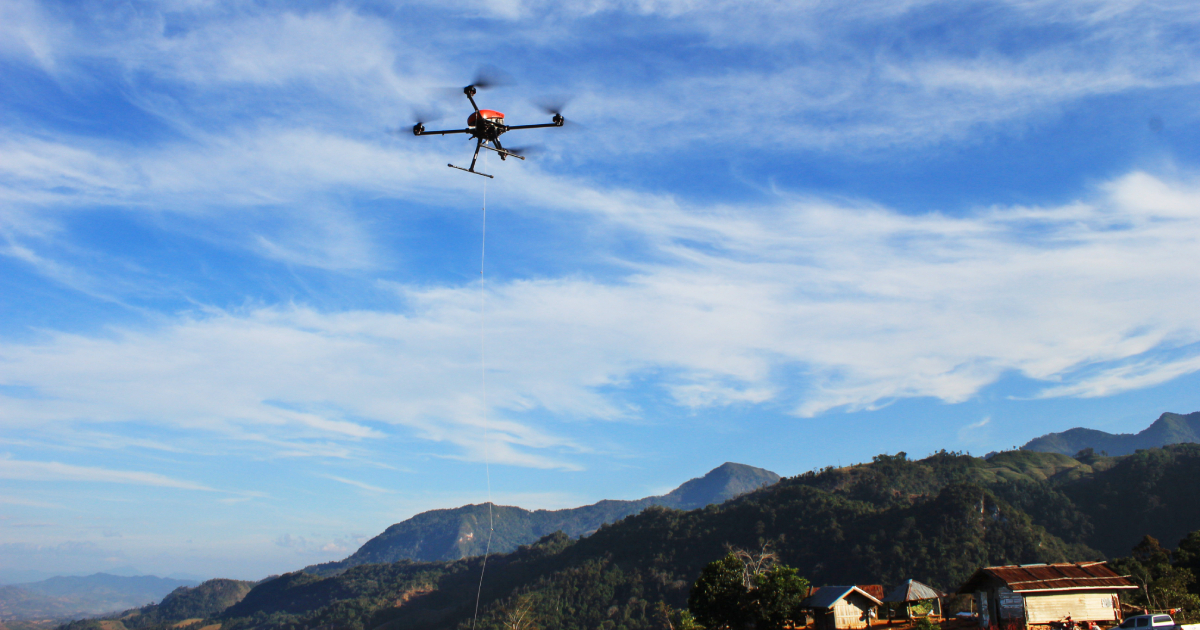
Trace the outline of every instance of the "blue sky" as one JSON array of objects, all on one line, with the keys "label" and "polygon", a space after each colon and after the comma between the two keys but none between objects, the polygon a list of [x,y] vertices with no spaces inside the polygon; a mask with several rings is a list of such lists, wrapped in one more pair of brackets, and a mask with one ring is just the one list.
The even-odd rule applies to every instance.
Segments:
[{"label": "blue sky", "polygon": [[[497,502],[547,509],[660,493],[729,460],[792,474],[902,450],[918,457],[942,448],[981,454],[1074,426],[1135,433],[1163,412],[1200,410],[1200,157],[1199,17],[1192,2],[1109,0],[779,2],[460,0],[404,3],[0,2],[0,571],[86,572],[129,566],[148,573],[255,578],[345,556],[370,535],[421,510],[486,501],[485,459]],[[567,97],[571,127],[526,132],[509,143],[543,145],[527,162],[486,160],[490,181],[444,167],[470,159],[463,137],[411,137],[415,111],[441,111],[444,127],[460,126],[470,110],[452,93],[486,63],[502,68],[516,83],[481,93],[480,105],[506,112],[510,123],[544,122],[537,99]],[[479,281],[484,194],[487,206],[486,283]]]}]

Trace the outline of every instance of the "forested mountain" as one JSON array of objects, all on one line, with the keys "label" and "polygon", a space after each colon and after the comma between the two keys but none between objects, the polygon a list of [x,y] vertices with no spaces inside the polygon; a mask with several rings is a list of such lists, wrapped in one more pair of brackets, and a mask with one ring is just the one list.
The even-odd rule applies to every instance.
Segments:
[{"label": "forested mountain", "polygon": [[[690,511],[651,507],[578,540],[558,532],[512,552],[488,558],[478,628],[500,629],[509,615],[522,610],[542,628],[628,630],[665,628],[666,610],[685,606],[689,588],[704,565],[724,555],[728,546],[757,550],[766,545],[815,584],[880,583],[890,586],[910,577],[944,590],[953,590],[979,565],[1084,560],[1125,555],[1149,533],[1173,547],[1188,531],[1200,529],[1200,445],[1177,445],[1118,458],[1089,455],[1077,460],[1060,454],[1023,451],[999,453],[986,460],[946,451],[915,462],[902,454],[877,456],[871,463],[805,473],[724,503]],[[214,618],[226,630],[257,628],[390,628],[412,630],[470,627],[482,557],[442,562],[398,562],[361,565],[327,578],[298,571],[258,585],[243,600]]]},{"label": "forested mountain", "polygon": [[1074,455],[1088,449],[1111,456],[1128,455],[1140,449],[1156,448],[1178,443],[1200,443],[1200,411],[1185,415],[1164,413],[1146,429],[1136,434],[1113,434],[1088,428],[1075,428],[1059,433],[1051,433],[1034,439],[1025,444],[1021,449]]},{"label": "forested mountain", "polygon": [[[654,506],[577,540],[560,532],[488,559],[476,628],[498,630],[519,611],[538,626],[572,630],[665,630],[668,609],[685,607],[689,588],[705,564],[724,556],[729,546],[756,551],[768,547],[815,584],[878,583],[890,586],[910,577],[944,590],[953,590],[980,565],[1087,560],[1128,555],[1132,547],[1147,548],[1146,534],[1174,549],[1188,533],[1194,562],[1200,550],[1200,445],[1184,444],[1117,457],[1013,451],[982,459],[945,451],[915,462],[902,454],[877,456],[871,463],[804,473],[718,505],[687,511]],[[259,584],[238,603],[203,623],[221,623],[221,630],[326,628],[432,630],[471,627],[483,557],[437,562],[404,561],[356,566],[328,578],[298,571]]]},{"label": "forested mountain", "polygon": [[[631,501],[608,500],[572,509],[531,511],[512,506],[493,506],[491,517],[495,524],[491,549],[501,553],[515,550],[519,545],[531,543],[548,534],[561,531],[573,538],[592,533],[603,524],[610,523],[653,506],[690,510],[725,501],[776,482],[781,478],[769,470],[728,462],[703,476],[686,482],[668,494]],[[484,553],[489,519],[489,505],[479,504],[425,512],[392,526],[366,543],[355,553],[344,560],[306,567],[306,572],[322,575],[330,575],[360,564],[393,562],[405,559],[423,561],[454,560]]]}]

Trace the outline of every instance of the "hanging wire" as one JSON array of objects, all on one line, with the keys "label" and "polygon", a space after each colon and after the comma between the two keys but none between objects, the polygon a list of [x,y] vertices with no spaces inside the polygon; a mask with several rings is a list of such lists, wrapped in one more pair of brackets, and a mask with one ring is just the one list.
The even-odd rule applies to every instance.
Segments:
[{"label": "hanging wire", "polygon": [[[486,222],[487,178],[484,177],[483,186],[480,277],[480,357],[481,365],[480,376],[482,404],[481,408],[482,420],[481,426],[487,485],[488,528],[487,541],[481,567],[480,577],[475,604],[475,609],[471,628],[475,629],[479,611],[483,582],[494,529],[494,523],[492,493],[490,477],[490,449],[487,432],[486,340],[486,287],[484,274],[486,257]],[[483,159],[485,172],[487,165],[487,153]]]}]

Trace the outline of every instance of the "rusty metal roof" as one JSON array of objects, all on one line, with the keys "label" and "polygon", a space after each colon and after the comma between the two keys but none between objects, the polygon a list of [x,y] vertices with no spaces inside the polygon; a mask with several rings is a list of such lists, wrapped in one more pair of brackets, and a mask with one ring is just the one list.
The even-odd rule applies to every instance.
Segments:
[{"label": "rusty metal roof", "polygon": [[883,586],[878,584],[866,585],[860,584],[855,586],[870,595],[877,600],[882,601],[885,595]]},{"label": "rusty metal roof", "polygon": [[998,579],[1014,592],[1025,593],[1067,590],[1112,590],[1137,589],[1136,585],[1109,569],[1104,561],[1072,563],[1012,565],[980,568],[959,590],[960,593],[972,592],[976,583],[988,576]]}]

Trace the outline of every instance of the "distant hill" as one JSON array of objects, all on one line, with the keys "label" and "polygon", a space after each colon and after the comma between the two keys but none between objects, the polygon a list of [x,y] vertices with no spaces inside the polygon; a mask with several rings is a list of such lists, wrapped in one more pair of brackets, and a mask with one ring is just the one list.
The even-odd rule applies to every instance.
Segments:
[{"label": "distant hill", "polygon": [[241,601],[254,586],[254,582],[227,579],[212,579],[193,587],[182,586],[171,592],[158,604],[152,604],[100,619],[77,621],[63,626],[63,630],[132,630],[168,626],[187,626],[186,622],[215,616]]},{"label": "distant hill", "polygon": [[156,602],[180,586],[194,586],[196,582],[149,576],[118,576],[105,573],[97,573],[89,576],[57,576],[36,582],[0,587],[0,620],[63,619],[114,612]]},{"label": "distant hill", "polygon": [[87,613],[74,603],[60,598],[24,589],[18,586],[0,586],[0,623],[6,622],[51,619],[68,619],[82,616]]},{"label": "distant hill", "polygon": [[1071,456],[1090,448],[1099,453],[1115,456],[1132,454],[1140,449],[1157,448],[1178,443],[1200,443],[1200,411],[1185,415],[1164,413],[1146,429],[1136,434],[1112,434],[1102,431],[1084,428],[1075,428],[1059,433],[1052,433],[1033,439],[1023,446],[1021,450],[1058,453]]},{"label": "distant hill", "polygon": [[[653,506],[690,510],[720,503],[779,481],[779,474],[760,468],[728,462],[701,477],[688,481],[666,495],[649,497],[633,501],[607,500],[578,508],[532,511],[510,506],[493,506],[493,552],[508,552],[556,531],[561,531],[573,538],[593,533],[603,524],[610,523]],[[305,572],[322,575],[333,574],[354,566],[403,560],[432,561],[454,560],[483,554],[487,543],[488,504],[474,504],[457,508],[428,511],[391,526],[344,560],[306,567]]]}]

